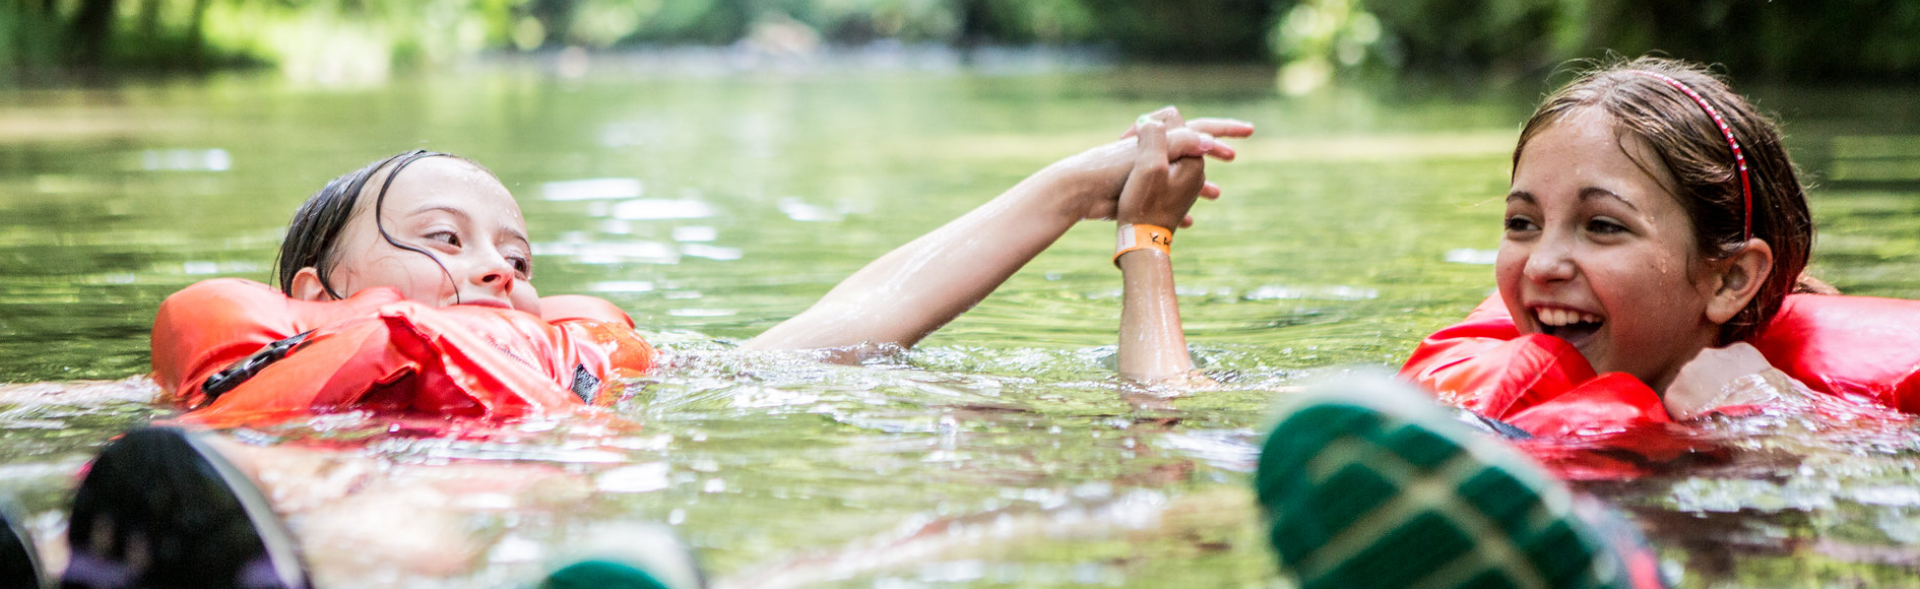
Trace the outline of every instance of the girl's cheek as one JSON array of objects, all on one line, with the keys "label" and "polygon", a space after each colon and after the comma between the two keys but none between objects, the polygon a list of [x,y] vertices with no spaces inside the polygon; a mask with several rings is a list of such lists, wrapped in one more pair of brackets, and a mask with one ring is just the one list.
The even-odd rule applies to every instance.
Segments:
[{"label": "girl's cheek", "polygon": [[1497,285],[1503,289],[1518,282],[1527,259],[1525,253],[1517,248],[1503,243],[1497,253],[1495,261],[1495,276]]},{"label": "girl's cheek", "polygon": [[509,294],[509,302],[515,309],[539,316],[540,312],[539,296],[531,284],[525,281],[518,281]]}]

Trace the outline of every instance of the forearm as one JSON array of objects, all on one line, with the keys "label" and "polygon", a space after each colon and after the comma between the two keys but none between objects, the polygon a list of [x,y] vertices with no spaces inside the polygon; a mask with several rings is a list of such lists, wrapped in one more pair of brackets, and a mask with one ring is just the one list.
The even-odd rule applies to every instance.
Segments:
[{"label": "forearm", "polygon": [[1069,192],[1091,188],[1066,179],[1076,171],[1057,165],[1041,171],[978,208],[872,262],[841,283],[808,310],[749,341],[745,347],[761,349],[810,349],[881,345],[909,347],[979,302],[1080,220],[1082,212],[1073,205],[1084,200]]},{"label": "forearm", "polygon": [[1166,253],[1156,249],[1140,249],[1122,255],[1118,260],[1123,276],[1123,310],[1119,329],[1118,370],[1122,376],[1139,381],[1151,381],[1187,374],[1193,367],[1186,343],[1179,314],[1171,263]]}]

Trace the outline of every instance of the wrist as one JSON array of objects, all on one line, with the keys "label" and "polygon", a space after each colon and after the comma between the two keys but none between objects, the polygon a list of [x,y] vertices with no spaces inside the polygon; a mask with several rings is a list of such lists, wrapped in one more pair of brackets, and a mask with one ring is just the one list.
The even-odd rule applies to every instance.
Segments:
[{"label": "wrist", "polygon": [[1042,170],[1022,182],[1028,196],[1027,201],[1030,205],[1071,222],[1076,222],[1087,217],[1096,202],[1086,184],[1076,172],[1056,165]]},{"label": "wrist", "polygon": [[1121,223],[1117,225],[1115,254],[1113,259],[1116,266],[1120,266],[1122,257],[1142,251],[1157,252],[1160,256],[1169,258],[1173,240],[1173,234],[1171,228],[1141,223]]},{"label": "wrist", "polygon": [[1072,221],[1097,218],[1114,218],[1117,214],[1117,198],[1132,167],[1133,140],[1124,140],[1095,147],[1079,154],[1057,161],[1036,173],[1028,179],[1062,215],[1070,217]]},{"label": "wrist", "polygon": [[1115,256],[1115,265],[1124,272],[1130,267],[1141,268],[1147,268],[1148,266],[1135,266],[1135,264],[1158,262],[1160,266],[1171,266],[1170,253],[1148,248],[1128,251]]},{"label": "wrist", "polygon": [[1123,213],[1116,215],[1116,222],[1121,225],[1137,225],[1152,226],[1166,229],[1169,234],[1178,230],[1180,222],[1184,218],[1184,214],[1176,217],[1166,218],[1144,213]]}]

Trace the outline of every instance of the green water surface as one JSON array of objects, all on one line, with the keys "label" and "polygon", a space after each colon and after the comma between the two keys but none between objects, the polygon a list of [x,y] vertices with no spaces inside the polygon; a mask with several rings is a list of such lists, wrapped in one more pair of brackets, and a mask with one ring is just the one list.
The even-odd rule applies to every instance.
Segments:
[{"label": "green water surface", "polygon": [[[666,522],[698,550],[716,579],[729,586],[906,587],[1080,586],[1281,587],[1244,485],[1268,405],[1315,376],[1355,364],[1395,368],[1421,336],[1458,318],[1488,294],[1513,137],[1545,84],[1493,90],[1345,89],[1298,99],[1276,98],[1268,69],[1118,68],[1030,72],[948,69],[679,72],[604,67],[574,80],[506,66],[351,88],[311,88],[256,74],[90,87],[0,91],[0,384],[0,446],[0,490],[15,493],[43,532],[58,532],[66,489],[91,450],[116,431],[171,412],[150,402],[148,330],[160,300],[190,282],[223,275],[266,281],[288,215],[328,179],[394,152],[421,147],[463,154],[489,166],[518,196],[537,244],[536,283],[543,294],[594,293],[624,307],[676,363],[635,386],[620,410],[646,427],[622,446],[583,448],[561,433],[514,445],[376,436],[359,454],[409,469],[470,462],[542,465],[594,482],[579,500],[472,507],[468,520],[488,548],[455,575],[427,578],[376,569],[315,571],[326,586],[506,587],[525,580],[564,540],[609,521]],[[1171,102],[1194,114],[1244,118],[1260,126],[1236,163],[1209,168],[1227,196],[1198,206],[1175,255],[1183,313],[1196,358],[1222,387],[1171,398],[1131,389],[1110,376],[1121,285],[1110,261],[1112,225],[1085,222],[968,314],[902,356],[846,367],[729,352],[731,346],[795,314],[869,260],[978,205],[1053,160],[1116,137],[1137,115]],[[1734,465],[1588,487],[1641,520],[1687,587],[1920,587],[1920,437],[1905,425],[1846,439],[1785,425],[1742,438]],[[1849,293],[1920,298],[1920,91],[1756,88],[1753,95],[1787,121],[1791,149],[1812,183],[1819,239],[1813,272]],[[573,199],[561,181],[616,178],[608,198]],[[302,432],[249,433],[264,443]]]}]

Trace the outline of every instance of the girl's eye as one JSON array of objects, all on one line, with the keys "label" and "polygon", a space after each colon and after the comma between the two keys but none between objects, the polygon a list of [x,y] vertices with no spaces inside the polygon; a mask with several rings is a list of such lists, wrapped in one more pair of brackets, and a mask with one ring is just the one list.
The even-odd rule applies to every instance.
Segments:
[{"label": "girl's eye", "polygon": [[1510,216],[1504,220],[1504,227],[1507,232],[1522,232],[1536,230],[1539,228],[1531,219],[1523,216]]},{"label": "girl's eye", "polygon": [[1593,233],[1608,235],[1626,233],[1627,229],[1624,225],[1612,220],[1603,218],[1595,218],[1589,220],[1587,224],[1587,230]]},{"label": "girl's eye", "polygon": [[452,232],[444,231],[432,232],[426,236],[429,240],[457,247],[461,245],[458,235]]},{"label": "girl's eye", "polygon": [[520,279],[525,280],[531,277],[531,262],[529,259],[520,257],[509,257],[510,263]]}]

